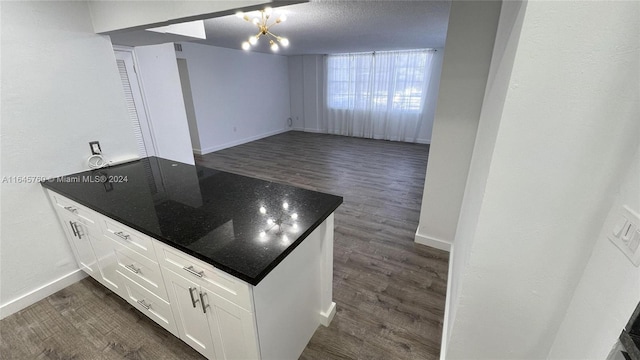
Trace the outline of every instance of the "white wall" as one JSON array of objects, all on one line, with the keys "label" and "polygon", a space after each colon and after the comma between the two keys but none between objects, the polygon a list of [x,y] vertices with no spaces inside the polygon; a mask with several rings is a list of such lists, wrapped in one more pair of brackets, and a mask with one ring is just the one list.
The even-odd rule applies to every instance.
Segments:
[{"label": "white wall", "polygon": [[207,153],[230,147],[289,130],[287,119],[290,115],[289,90],[287,58],[283,56],[236,50],[190,43],[182,43],[182,52],[177,56],[186,59],[190,80],[199,140],[201,148],[195,149],[196,153]]},{"label": "white wall", "polygon": [[448,29],[433,128],[433,136],[430,147],[419,224],[416,234],[416,242],[447,250],[454,238],[482,106],[500,10],[500,2],[466,1],[454,1],[451,5]]},{"label": "white wall", "polygon": [[421,126],[417,138],[417,142],[422,143],[431,144],[433,129],[436,113],[443,63],[445,53],[443,48],[438,48],[433,55],[432,62],[431,61],[432,72],[429,79],[429,84],[427,90],[427,96],[424,107],[425,109],[424,122]]},{"label": "white wall", "polygon": [[154,25],[159,26],[172,23],[178,19],[196,17],[200,19],[206,18],[205,15],[223,12],[233,13],[234,9],[271,3],[271,0],[193,1],[122,1],[101,0],[97,1],[90,1],[89,5],[95,33],[101,33],[130,28],[146,28]]},{"label": "white wall", "polygon": [[[456,297],[451,300],[457,310],[451,327],[447,359],[494,359],[507,358],[534,359],[578,354],[580,358],[602,358],[604,342],[610,350],[620,330],[620,318],[630,316],[629,303],[637,301],[637,283],[616,305],[586,306],[582,304],[602,301],[603,294],[593,299],[582,297],[611,289],[621,291],[595,274],[610,270],[623,281],[637,280],[637,270],[621,265],[603,264],[608,259],[616,259],[614,245],[597,238],[605,231],[607,214],[616,196],[616,190],[628,170],[638,148],[639,119],[638,58],[638,2],[560,2],[528,1],[524,14],[514,8],[504,12],[501,21],[522,25],[517,46],[509,38],[514,27],[502,26],[497,38],[506,40],[502,59],[494,58],[492,65],[496,65],[494,84],[488,91],[478,134],[492,133],[496,141],[476,147],[469,177],[467,196],[480,196],[478,208],[463,206],[454,245],[456,253],[460,244],[467,244],[466,262],[448,276],[459,283]],[[587,310],[595,317],[585,322],[599,327],[580,329],[582,336],[604,336],[601,340],[584,350],[566,351],[571,346],[580,346],[585,341],[566,336],[566,331],[577,331],[572,327]],[[488,164],[481,167],[475,163],[488,160]],[[511,62],[509,52],[516,46]]]},{"label": "white wall", "polygon": [[[458,292],[461,277],[456,275],[463,273],[471,252],[471,240],[476,229],[479,213],[484,195],[484,190],[491,163],[496,138],[510,79],[513,64],[526,4],[522,2],[508,1],[503,3],[500,12],[500,20],[497,31],[484,99],[479,121],[481,125],[478,129],[463,200],[461,206],[462,210],[457,225],[456,240],[450,255],[450,273],[449,280],[450,292],[447,296],[447,320],[446,329],[450,329],[456,316],[457,304],[454,300],[458,298]],[[447,333],[442,335],[446,342],[451,333]]]},{"label": "white wall", "polygon": [[304,127],[306,131],[315,132],[325,132],[327,128],[326,122],[324,118],[324,57],[321,55],[306,55],[302,57],[303,71],[302,77],[303,87],[303,111]]},{"label": "white wall", "polygon": [[293,120],[293,126],[294,130],[313,132],[327,132],[327,126],[323,118],[324,100],[324,55],[296,55],[298,56],[288,56],[289,85],[291,97],[291,116]]},{"label": "white wall", "polygon": [[[294,130],[310,132],[327,132],[327,125],[324,116],[325,102],[324,95],[324,55],[299,55],[288,57],[289,77],[289,85],[291,96],[291,115],[294,125]],[[417,143],[430,143],[440,80],[443,58],[443,50],[438,48],[432,59],[432,70],[425,107],[424,123],[420,126],[420,131],[417,137]]]},{"label": "white wall", "polygon": [[191,138],[192,149],[201,149],[198,133],[197,123],[195,115],[195,109],[193,103],[193,96],[191,91],[191,87],[187,64],[185,59],[177,59],[178,68],[180,77],[181,86],[185,107],[188,124],[190,138]]},{"label": "white wall", "polygon": [[194,161],[188,123],[174,48],[172,43],[165,44],[135,47],[134,51],[137,62],[137,69],[145,102],[148,117],[158,157],[182,162],[194,165]]},{"label": "white wall", "polygon": [[293,130],[304,131],[304,97],[303,68],[303,56],[288,56],[288,71],[289,81],[290,103],[290,112],[292,120],[292,126]]},{"label": "white wall", "polygon": [[[58,176],[87,169],[86,160],[90,154],[88,141],[99,140],[106,159],[117,160],[137,158],[137,150],[132,126],[127,113],[122,86],[116,67],[114,55],[109,38],[93,34],[87,3],[82,2],[1,2],[2,59],[1,68],[1,130],[2,138],[1,151],[2,177],[19,176]],[[2,317],[22,308],[79,279],[81,276],[66,239],[53,210],[39,183],[2,183],[0,187],[1,197],[0,281],[1,285],[0,303]]]},{"label": "white wall", "polygon": [[640,147],[628,167],[627,173],[615,199],[614,203],[599,233],[589,261],[577,287],[549,354],[548,359],[605,359],[631,316],[640,299],[640,268],[633,265],[623,253],[608,240],[608,236],[619,218],[620,210],[624,204],[636,212],[640,214]]}]

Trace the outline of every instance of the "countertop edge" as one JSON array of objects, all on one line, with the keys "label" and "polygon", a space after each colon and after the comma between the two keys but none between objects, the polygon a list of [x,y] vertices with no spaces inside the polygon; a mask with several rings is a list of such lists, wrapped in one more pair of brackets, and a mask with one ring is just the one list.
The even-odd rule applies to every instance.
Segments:
[{"label": "countertop edge", "polygon": [[66,197],[88,208],[125,225],[148,236],[174,248],[209,264],[216,268],[229,274],[251,285],[256,286],[281,262],[296,248],[317,228],[344,202],[342,196],[332,195],[339,197],[340,201],[327,212],[321,215],[318,220],[293,243],[266,268],[254,278],[248,276],[210,259],[187,248],[178,245],[171,241],[158,236],[157,234],[152,234],[148,231],[119,217],[101,209],[97,209],[78,198],[63,191],[49,187],[47,182],[45,181],[41,182],[42,187]]},{"label": "countertop edge", "polygon": [[628,353],[632,360],[640,360],[640,349],[631,337],[631,335],[625,330],[623,330],[620,335],[619,339],[626,351]]}]

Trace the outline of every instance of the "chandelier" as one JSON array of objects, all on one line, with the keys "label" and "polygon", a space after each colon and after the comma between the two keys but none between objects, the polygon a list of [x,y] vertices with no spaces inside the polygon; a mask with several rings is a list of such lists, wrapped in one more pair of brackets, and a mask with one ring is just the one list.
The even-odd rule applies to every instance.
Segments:
[{"label": "chandelier", "polygon": [[269,40],[270,48],[273,52],[277,52],[279,49],[279,43],[286,48],[289,44],[289,39],[273,34],[270,30],[274,25],[279,24],[286,21],[286,16],[283,14],[270,24],[268,22],[272,14],[272,8],[268,7],[263,10],[259,10],[260,14],[260,17],[255,17],[252,19],[246,14],[242,12],[235,13],[238,17],[243,19],[248,22],[251,22],[258,27],[258,34],[249,37],[248,41],[242,42],[242,49],[249,50],[251,46],[256,45],[259,39],[263,36]]}]

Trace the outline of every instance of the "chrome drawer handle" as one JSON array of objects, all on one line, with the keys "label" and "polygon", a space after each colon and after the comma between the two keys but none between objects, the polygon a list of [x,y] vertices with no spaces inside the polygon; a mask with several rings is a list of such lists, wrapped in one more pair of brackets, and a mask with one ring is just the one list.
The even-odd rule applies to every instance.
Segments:
[{"label": "chrome drawer handle", "polygon": [[114,232],[115,235],[125,240],[130,240],[130,235],[126,234],[125,234],[121,231],[117,232]]},{"label": "chrome drawer handle", "polygon": [[142,300],[138,300],[137,303],[139,304],[147,310],[149,310],[151,308],[151,304],[147,304],[144,300],[143,298]]},{"label": "chrome drawer handle", "polygon": [[132,272],[136,274],[139,274],[140,272],[140,268],[135,268],[133,264],[129,264],[131,265],[125,265],[125,268]]},{"label": "chrome drawer handle", "polygon": [[71,212],[75,214],[76,213],[78,212],[78,209],[72,206],[65,206],[64,209]]},{"label": "chrome drawer handle", "polygon": [[194,308],[196,308],[196,303],[200,300],[195,299],[193,294],[193,290],[197,290],[198,289],[189,287],[189,291],[191,300],[193,307]]},{"label": "chrome drawer handle", "polygon": [[193,275],[197,276],[198,277],[202,278],[204,274],[204,271],[198,271],[200,272],[195,271],[193,265],[187,267],[183,267],[183,270],[185,270]]}]

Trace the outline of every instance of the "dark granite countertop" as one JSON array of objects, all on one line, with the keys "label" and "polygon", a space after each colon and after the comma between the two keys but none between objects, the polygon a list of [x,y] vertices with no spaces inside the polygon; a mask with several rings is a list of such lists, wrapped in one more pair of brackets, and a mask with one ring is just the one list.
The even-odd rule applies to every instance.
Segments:
[{"label": "dark granite countertop", "polygon": [[640,360],[640,301],[636,307],[629,320],[622,332],[619,338],[621,343],[625,349],[627,353],[626,359],[636,360]]},{"label": "dark granite countertop", "polygon": [[82,172],[44,181],[43,186],[156,239],[204,261],[226,272],[255,286],[336,209],[342,202],[342,197],[321,193],[208,168],[186,164],[155,157],[148,157],[143,159],[107,168]]}]

